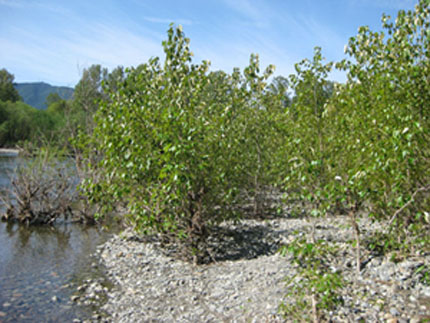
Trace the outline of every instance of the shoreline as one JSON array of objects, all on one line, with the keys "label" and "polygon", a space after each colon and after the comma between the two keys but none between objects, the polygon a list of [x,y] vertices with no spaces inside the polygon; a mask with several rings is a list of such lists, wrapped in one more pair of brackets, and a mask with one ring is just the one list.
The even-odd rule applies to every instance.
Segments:
[{"label": "shoreline", "polygon": [[[137,322],[141,321],[184,322],[204,321],[209,322],[287,322],[278,312],[280,302],[291,302],[285,296],[288,290],[284,279],[292,277],[297,271],[290,255],[283,257],[276,252],[280,245],[292,242],[296,230],[303,237],[310,227],[305,219],[281,218],[267,221],[245,220],[238,224],[226,223],[222,226],[239,233],[228,241],[220,252],[227,253],[226,259],[212,264],[195,266],[173,258],[160,248],[156,241],[145,242],[128,230],[120,235],[116,235],[97,249],[96,257],[106,269],[107,276],[115,287],[105,291],[106,302],[94,316],[106,322]],[[339,250],[339,254],[330,265],[341,274],[349,283],[340,291],[344,304],[329,314],[332,321],[356,321],[362,319],[366,321],[415,322],[430,318],[430,286],[422,284],[416,272],[420,265],[430,263],[430,255],[418,256],[395,264],[385,257],[368,255],[369,260],[362,270],[361,278],[355,283],[354,253],[349,241],[353,233],[348,224],[348,218],[338,217],[322,219],[317,226],[317,237],[335,243]],[[360,224],[363,233],[381,229],[382,225],[365,219]],[[97,289],[89,288],[80,298],[86,301],[97,294]],[[245,239],[238,239],[241,234]]]},{"label": "shoreline", "polygon": [[13,157],[18,156],[21,150],[20,149],[12,148],[0,148],[0,157],[7,157],[11,156]]}]

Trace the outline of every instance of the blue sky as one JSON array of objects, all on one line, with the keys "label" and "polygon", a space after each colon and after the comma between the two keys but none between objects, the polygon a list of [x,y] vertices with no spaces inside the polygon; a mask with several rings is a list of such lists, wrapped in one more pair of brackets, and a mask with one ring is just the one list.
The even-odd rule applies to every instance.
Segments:
[{"label": "blue sky", "polygon": [[[191,47],[197,63],[203,59],[211,61],[211,69],[231,72],[234,67],[246,67],[251,53],[258,53],[263,67],[273,63],[276,67],[276,75],[287,75],[293,72],[294,64],[305,58],[311,58],[314,46],[321,46],[326,59],[337,61],[344,58],[344,47],[350,37],[356,35],[359,26],[368,25],[373,30],[380,30],[382,12],[395,17],[398,9],[412,9],[418,0],[180,0],[174,1],[164,0],[0,0],[0,66],[15,75],[15,82],[31,82],[42,81],[55,85],[74,86],[79,80],[82,70],[93,64],[100,64],[111,69],[117,66],[135,66],[146,61],[153,56],[163,57],[161,43],[165,38],[170,21],[183,25],[186,36],[191,38]],[[333,74],[333,79],[342,80],[342,74]]]}]

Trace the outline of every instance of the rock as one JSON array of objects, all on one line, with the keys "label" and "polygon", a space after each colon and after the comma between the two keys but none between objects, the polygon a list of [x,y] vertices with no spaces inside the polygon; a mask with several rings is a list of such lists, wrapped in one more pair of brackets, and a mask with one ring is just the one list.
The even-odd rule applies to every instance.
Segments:
[{"label": "rock", "polygon": [[395,308],[390,308],[390,314],[395,317],[400,315],[399,311]]},{"label": "rock", "polygon": [[[181,321],[185,322],[204,321],[259,321],[282,322],[283,318],[277,311],[278,305],[287,300],[283,297],[289,292],[284,280],[298,273],[298,266],[291,262],[291,254],[283,257],[276,253],[280,244],[293,240],[295,230],[304,237],[310,225],[303,219],[278,218],[264,222],[253,220],[245,220],[238,224],[230,223],[221,224],[219,230],[230,230],[218,246],[212,246],[212,251],[218,261],[209,265],[196,266],[173,258],[179,248],[162,249],[156,239],[141,240],[128,229],[121,238],[116,235],[97,250],[97,255],[114,287],[109,289],[94,281],[83,290],[85,302],[91,297],[96,299],[100,293],[106,294],[107,301],[102,308],[108,316],[107,321]],[[330,238],[339,251],[328,265],[328,271],[341,273],[346,281],[344,288],[338,290],[344,305],[331,311],[329,317],[336,321],[356,321],[360,319],[370,322],[388,320],[392,323],[418,315],[420,310],[418,301],[423,293],[424,287],[411,278],[418,262],[409,259],[404,263],[395,264],[382,257],[373,257],[364,268],[356,284],[354,252],[349,243],[351,232],[347,218],[326,218],[316,231],[316,239]],[[363,238],[374,230],[380,230],[383,225],[362,219],[359,226],[367,229],[363,231]],[[421,263],[430,263],[430,254],[421,259]],[[381,314],[382,309],[388,309],[388,314]]]},{"label": "rock", "polygon": [[97,321],[101,319],[101,315],[99,314],[94,314],[92,317],[93,320],[97,320]]},{"label": "rock", "polygon": [[72,302],[77,302],[78,301],[80,297],[77,295],[72,295],[70,298]]},{"label": "rock", "polygon": [[419,323],[421,322],[421,318],[419,316],[415,316],[411,318],[409,323]]},{"label": "rock", "polygon": [[426,297],[430,297],[430,287],[424,287],[422,290],[422,292]]}]

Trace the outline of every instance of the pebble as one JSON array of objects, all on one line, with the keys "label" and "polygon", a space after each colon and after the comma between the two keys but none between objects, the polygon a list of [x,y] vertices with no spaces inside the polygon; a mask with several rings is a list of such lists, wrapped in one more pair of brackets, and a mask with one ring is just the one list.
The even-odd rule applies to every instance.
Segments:
[{"label": "pebble", "polygon": [[390,314],[395,317],[400,315],[399,311],[395,308],[391,308],[390,310]]},{"label": "pebble", "polygon": [[72,302],[74,302],[78,301],[80,297],[77,295],[72,295],[70,298]]},{"label": "pebble", "polygon": [[[163,250],[155,239],[145,241],[128,230],[114,237],[98,248],[96,255],[114,286],[111,290],[87,281],[87,288],[81,288],[82,300],[89,303],[94,296],[106,295],[106,302],[101,309],[108,316],[102,315],[105,322],[167,321],[194,322],[198,321],[259,322],[282,322],[286,319],[278,311],[280,303],[292,300],[285,297],[288,291],[285,280],[297,273],[296,266],[292,262],[289,253],[284,258],[277,252],[282,242],[293,240],[298,231],[302,236],[309,232],[309,224],[303,219],[278,218],[264,221],[245,220],[238,224],[224,223],[219,229],[229,233],[229,239],[214,239],[213,252],[216,263],[196,266],[174,258],[176,249]],[[430,263],[430,255],[422,256],[399,263],[393,263],[387,258],[373,254],[361,273],[361,277],[356,280],[354,251],[349,242],[353,234],[346,217],[324,218],[316,231],[316,239],[331,239],[331,243],[337,247],[338,255],[332,259],[329,270],[341,273],[347,283],[339,292],[344,305],[331,311],[329,317],[336,321],[373,321],[406,322],[420,315],[430,315],[430,306],[419,305],[418,301],[428,290],[413,273],[420,263]],[[363,218],[360,223],[364,235],[383,228],[383,224]]]}]

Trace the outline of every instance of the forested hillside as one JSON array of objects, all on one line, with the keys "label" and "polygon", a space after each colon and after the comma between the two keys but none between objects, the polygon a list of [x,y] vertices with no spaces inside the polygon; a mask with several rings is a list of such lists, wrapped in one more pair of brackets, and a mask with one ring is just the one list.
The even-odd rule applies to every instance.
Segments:
[{"label": "forested hillside", "polygon": [[47,109],[46,100],[49,94],[54,93],[58,94],[60,98],[64,100],[68,100],[72,98],[74,92],[73,88],[61,86],[53,86],[49,84],[42,82],[34,82],[30,83],[15,83],[14,85],[22,99],[24,103],[25,103],[40,110]]},{"label": "forested hillside", "polygon": [[[121,78],[123,74],[123,67],[118,67],[110,73],[99,65],[93,65],[83,71],[81,79],[74,89],[63,87],[56,87],[43,83],[26,83],[15,85],[14,80],[14,75],[5,69],[0,69],[0,147],[7,147],[26,146],[39,147],[43,145],[55,146],[64,148],[69,152],[73,150],[70,143],[78,136],[78,132],[91,132],[93,115],[97,108],[99,101],[107,96],[103,96],[102,81],[113,86],[116,78]],[[38,109],[33,106],[40,106],[42,98],[45,109]]]}]

